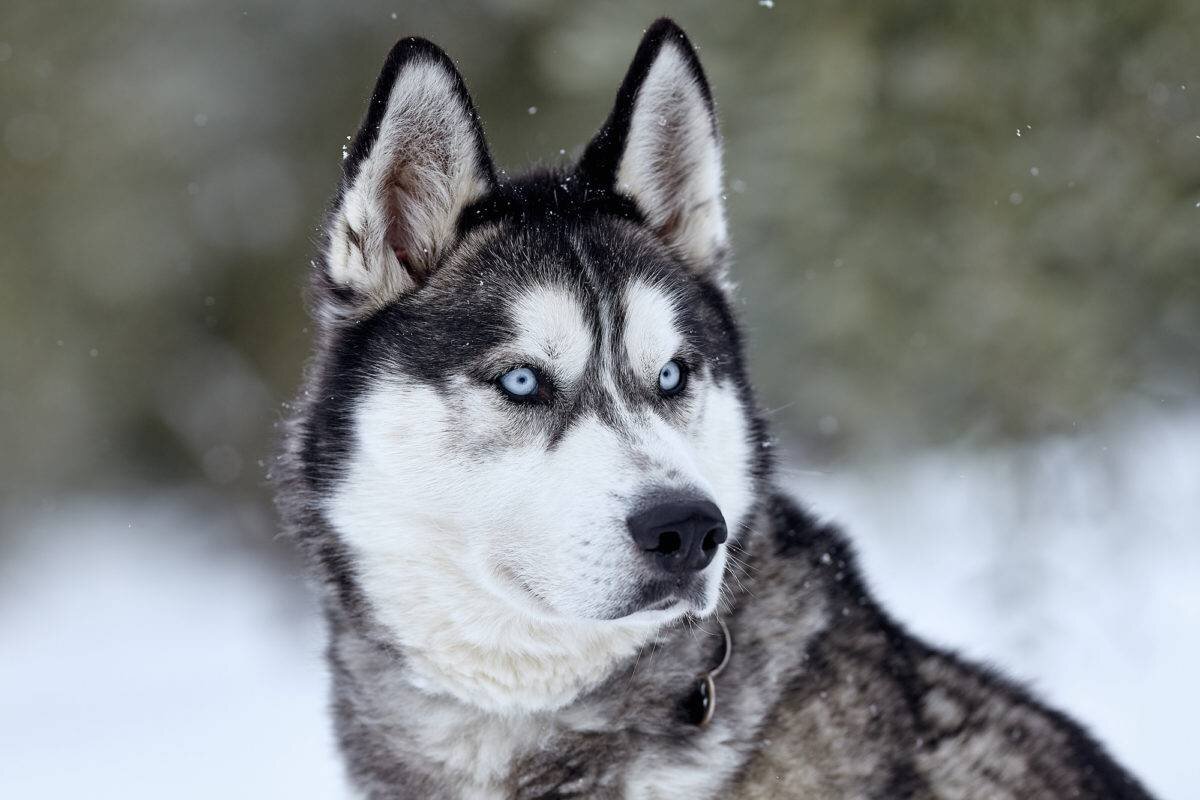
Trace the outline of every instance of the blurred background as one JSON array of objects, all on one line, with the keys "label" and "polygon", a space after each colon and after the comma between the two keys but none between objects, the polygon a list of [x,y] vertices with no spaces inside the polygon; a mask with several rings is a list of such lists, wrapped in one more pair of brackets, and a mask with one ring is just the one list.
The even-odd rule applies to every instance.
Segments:
[{"label": "blurred background", "polygon": [[320,630],[297,563],[278,535],[267,480],[276,439],[310,343],[302,296],[317,225],[385,52],[399,35],[421,34],[456,58],[476,100],[500,167],[571,158],[602,122],[643,28],[658,14],[674,15],[696,42],[716,94],[726,144],[728,200],[755,377],[779,439],[785,479],[820,512],[846,523],[884,600],[918,632],[1000,665],[1081,718],[1164,798],[1200,798],[1200,764],[1194,757],[1200,617],[1200,8],[1194,0],[1034,3],[993,0],[610,2],[136,2],[57,4],[9,0],[0,9],[0,797],[340,797],[340,774],[327,729]]}]

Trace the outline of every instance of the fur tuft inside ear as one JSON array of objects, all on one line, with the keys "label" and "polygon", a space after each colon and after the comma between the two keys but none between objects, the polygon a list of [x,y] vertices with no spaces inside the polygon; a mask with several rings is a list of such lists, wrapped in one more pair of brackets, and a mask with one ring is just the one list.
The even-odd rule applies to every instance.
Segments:
[{"label": "fur tuft inside ear", "polygon": [[721,146],[710,89],[696,53],[682,30],[669,19],[660,19],[648,29],[617,95],[616,103],[608,120],[585,152],[579,168],[591,179],[633,199],[646,221],[679,256],[699,270],[722,273],[728,244],[722,188]]},{"label": "fur tuft inside ear", "polygon": [[377,307],[420,285],[455,238],[457,221],[463,209],[495,187],[495,172],[474,107],[460,75],[448,57],[434,45],[420,38],[402,39],[391,51],[376,85],[366,117],[344,161],[344,178],[329,224],[325,267],[329,284],[343,297],[352,297],[356,306]]}]

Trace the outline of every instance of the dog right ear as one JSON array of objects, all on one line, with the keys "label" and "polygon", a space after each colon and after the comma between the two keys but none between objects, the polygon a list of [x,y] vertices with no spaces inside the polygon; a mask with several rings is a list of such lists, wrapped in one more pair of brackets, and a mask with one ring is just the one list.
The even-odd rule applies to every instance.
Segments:
[{"label": "dog right ear", "polygon": [[650,228],[696,271],[723,279],[728,249],[722,178],[721,144],[711,91],[697,55],[684,32],[672,21],[663,17],[648,28],[621,85],[610,117],[582,155],[579,170],[592,182],[632,199]]},{"label": "dog right ear", "polygon": [[406,38],[397,43],[388,56],[374,89],[365,120],[344,156],[344,174],[336,203],[328,223],[323,281],[350,315],[376,308],[421,285],[454,240],[461,210],[495,188],[494,168],[475,109],[459,73],[443,50],[421,38]]}]

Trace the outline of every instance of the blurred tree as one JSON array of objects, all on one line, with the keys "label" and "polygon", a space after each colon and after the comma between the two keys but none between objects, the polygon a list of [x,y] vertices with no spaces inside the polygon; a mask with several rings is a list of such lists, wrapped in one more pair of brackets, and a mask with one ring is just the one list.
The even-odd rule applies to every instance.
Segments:
[{"label": "blurred tree", "polygon": [[[727,145],[729,202],[757,378],[779,431],[815,461],[929,443],[1019,438],[1084,424],[1128,402],[1194,403],[1200,384],[1200,34],[1200,6],[1190,0],[1047,3],[973,1],[846,3],[666,3],[697,42],[716,91]],[[322,208],[338,177],[340,144],[353,132],[380,61],[395,37],[416,32],[441,43],[459,62],[479,104],[499,162],[510,167],[569,158],[601,122],[650,12],[634,2],[393,3],[241,2],[158,4],[119,0],[73,7],[17,1],[0,10],[0,350],[3,356],[0,504],[9,511],[81,490],[205,481],[247,498],[261,493],[281,407],[295,387],[308,344],[301,292]]]}]

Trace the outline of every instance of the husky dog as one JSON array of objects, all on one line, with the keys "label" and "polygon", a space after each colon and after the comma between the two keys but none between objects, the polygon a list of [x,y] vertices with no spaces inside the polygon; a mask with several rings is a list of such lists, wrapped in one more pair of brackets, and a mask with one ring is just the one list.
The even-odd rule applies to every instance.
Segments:
[{"label": "husky dog", "polygon": [[677,25],[661,19],[646,32],[606,122],[574,165],[510,178],[497,174],[464,82],[445,53],[420,38],[400,40],[386,60],[361,128],[348,151],[313,280],[316,352],[288,434],[279,477],[280,506],[320,585],[328,629],[336,724],[350,779],[369,798],[1147,798],[1147,793],[1076,724],[1000,676],[914,639],[871,599],[842,535],[781,494],[771,480],[770,440],[749,385],[728,270],[730,252],[722,190],[721,146],[710,89],[693,48]]}]

